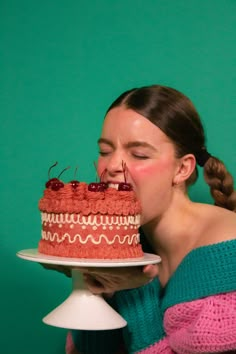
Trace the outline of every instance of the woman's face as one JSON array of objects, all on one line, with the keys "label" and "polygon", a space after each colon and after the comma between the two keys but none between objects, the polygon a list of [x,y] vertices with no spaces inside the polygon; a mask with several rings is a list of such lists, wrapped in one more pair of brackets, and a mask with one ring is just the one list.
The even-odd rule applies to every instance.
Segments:
[{"label": "woman's face", "polygon": [[159,218],[168,208],[171,202],[173,190],[173,180],[177,170],[177,160],[175,156],[174,146],[165,134],[156,126],[143,116],[130,109],[121,106],[111,109],[105,118],[101,136],[98,142],[100,151],[100,156],[98,160],[98,174],[103,176],[102,179],[110,184],[116,184],[120,182],[124,182],[124,176],[123,163],[125,163],[127,168],[126,177],[126,181],[132,185],[135,192],[140,200],[142,208],[142,216],[141,223],[145,224]]}]

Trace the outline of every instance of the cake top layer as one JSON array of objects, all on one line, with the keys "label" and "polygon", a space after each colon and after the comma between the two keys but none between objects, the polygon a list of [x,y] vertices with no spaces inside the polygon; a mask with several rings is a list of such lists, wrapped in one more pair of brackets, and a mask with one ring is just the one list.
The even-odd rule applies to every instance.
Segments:
[{"label": "cake top layer", "polygon": [[[118,189],[110,187],[102,182],[88,184],[84,182],[73,181],[68,183],[64,183],[57,179],[52,179],[47,182],[43,197],[39,200],[39,208],[42,212],[55,213],[80,213],[84,215],[94,214],[98,213],[112,215],[133,215],[141,213],[141,205],[130,185],[126,183],[121,183]],[[127,190],[118,190],[123,188]]]},{"label": "cake top layer", "polygon": [[61,180],[59,178],[63,172],[70,168],[69,167],[65,168],[59,175],[57,178],[50,178],[50,172],[57,164],[57,162],[49,168],[48,175],[49,178],[46,184],[46,188],[42,197],[39,202],[39,208],[42,212],[51,213],[80,213],[83,215],[97,214],[120,215],[135,215],[141,213],[141,205],[135,194],[131,185],[126,182],[126,164],[122,162],[124,174],[124,182],[118,183],[117,188],[113,188],[108,184],[102,180],[104,173],[100,176],[100,182],[94,182],[89,184],[75,180],[65,183]]}]

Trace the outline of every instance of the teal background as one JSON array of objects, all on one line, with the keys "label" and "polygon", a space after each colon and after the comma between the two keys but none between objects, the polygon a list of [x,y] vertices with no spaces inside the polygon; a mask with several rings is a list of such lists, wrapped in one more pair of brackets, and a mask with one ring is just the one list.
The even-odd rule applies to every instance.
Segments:
[{"label": "teal background", "polygon": [[[236,0],[230,0],[142,0],[102,0],[98,1],[64,0],[39,1],[21,0],[0,0],[0,137],[1,151],[0,179],[1,221],[0,247],[1,275],[0,307],[1,319],[1,353],[8,354],[18,353],[31,354],[63,354],[66,330],[47,326],[40,320],[67,297],[71,289],[71,281],[61,274],[44,270],[39,264],[16,258],[16,251],[36,247],[40,236],[40,217],[37,207],[38,200],[42,194],[49,166],[58,160],[59,164],[55,169],[55,175],[68,165],[73,167],[62,176],[69,181],[73,177],[74,169],[78,164],[77,179],[89,181],[94,180],[96,175],[93,163],[97,156],[96,143],[107,106],[122,92],[136,86],[158,83],[175,87],[192,99],[201,115],[207,131],[209,151],[225,161],[232,174],[236,175],[235,153],[236,109],[235,91],[236,79]],[[200,179],[191,192],[192,199],[211,203],[208,187]]]}]

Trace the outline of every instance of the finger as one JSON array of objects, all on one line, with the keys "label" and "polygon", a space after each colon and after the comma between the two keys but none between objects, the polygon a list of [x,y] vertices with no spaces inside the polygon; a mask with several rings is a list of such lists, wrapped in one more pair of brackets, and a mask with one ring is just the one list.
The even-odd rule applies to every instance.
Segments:
[{"label": "finger", "polygon": [[120,282],[115,279],[110,279],[106,277],[98,275],[95,276],[88,273],[85,273],[83,276],[85,282],[88,289],[94,294],[108,294],[108,296],[112,296],[114,292],[114,291],[119,290],[120,284]]},{"label": "finger", "polygon": [[89,274],[84,274],[83,276],[86,286],[93,294],[97,295],[102,294],[105,290],[104,286],[103,285],[97,278],[95,278]]},{"label": "finger", "polygon": [[148,265],[144,267],[143,268],[143,272],[148,278],[152,279],[158,276],[158,266],[156,265]]},{"label": "finger", "polygon": [[71,269],[69,267],[65,266],[49,264],[46,264],[40,263],[43,267],[44,269],[56,271],[64,274],[68,277],[71,277]]},{"label": "finger", "polygon": [[89,273],[95,273],[101,268],[87,267],[79,267],[75,266],[77,267],[73,267],[73,269],[80,271],[82,274]]},{"label": "finger", "polygon": [[143,273],[143,267],[139,266],[134,266],[136,267],[116,267],[118,268],[112,267],[113,268],[105,267],[99,267],[75,268],[81,271],[82,273],[86,273],[94,275],[109,276],[115,276],[119,277],[126,276],[134,276]]}]

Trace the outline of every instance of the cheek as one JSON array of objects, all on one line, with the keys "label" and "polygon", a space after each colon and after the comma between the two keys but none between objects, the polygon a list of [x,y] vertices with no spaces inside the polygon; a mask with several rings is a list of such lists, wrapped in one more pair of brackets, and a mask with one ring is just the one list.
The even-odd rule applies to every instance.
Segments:
[{"label": "cheek", "polygon": [[158,178],[165,175],[169,174],[170,171],[169,164],[164,161],[159,161],[158,163],[139,166],[133,167],[132,171],[130,171],[133,179],[134,181],[141,182],[145,180],[147,180],[154,177],[154,178]]}]

